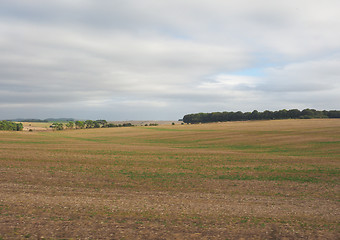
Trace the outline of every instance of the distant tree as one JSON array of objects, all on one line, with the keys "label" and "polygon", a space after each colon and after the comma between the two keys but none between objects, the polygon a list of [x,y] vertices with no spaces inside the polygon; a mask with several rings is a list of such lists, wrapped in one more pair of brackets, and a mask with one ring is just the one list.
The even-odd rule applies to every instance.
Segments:
[{"label": "distant tree", "polygon": [[311,109],[305,109],[301,111],[301,118],[310,119],[314,117],[314,112],[316,112]]},{"label": "distant tree", "polygon": [[83,129],[85,127],[85,123],[86,122],[77,120],[75,123],[76,128],[79,129],[77,128]]},{"label": "distant tree", "polygon": [[292,110],[288,110],[288,117],[293,119],[300,118],[301,114],[300,110],[296,109],[290,109]]},{"label": "distant tree", "polygon": [[211,121],[218,122],[223,121],[223,117],[222,113],[218,112],[213,112],[211,115]]},{"label": "distant tree", "polygon": [[96,120],[94,123],[94,127],[97,128],[103,127],[101,128],[107,127],[107,123],[108,124],[106,120]]},{"label": "distant tree", "polygon": [[93,128],[94,126],[94,121],[90,120],[86,120],[85,122],[86,128]]},{"label": "distant tree", "polygon": [[273,112],[269,111],[270,110],[265,110],[262,114],[262,119],[266,119],[267,120],[275,118],[273,116]]},{"label": "distant tree", "polygon": [[234,121],[257,120],[284,119],[291,118],[291,119],[306,118],[340,118],[340,111],[336,110],[328,111],[324,110],[322,111],[318,111],[314,109],[305,109],[301,111],[297,109],[293,109],[289,110],[284,109],[277,111],[271,111],[267,110],[263,112],[258,112],[256,109],[252,112],[246,112],[244,113],[240,111],[236,112],[222,112],[204,113],[188,114],[183,117],[183,123],[189,123],[193,124],[198,123],[214,122],[223,121]]},{"label": "distant tree", "polygon": [[73,121],[69,121],[66,125],[67,128],[72,129],[73,129],[74,125],[74,122]]},{"label": "distant tree", "polygon": [[251,120],[258,120],[259,118],[259,112],[257,110],[253,110],[253,111],[250,116],[251,118]]},{"label": "distant tree", "polygon": [[19,131],[22,131],[23,129],[23,124],[21,123],[17,123],[16,125],[17,129],[15,130]]},{"label": "distant tree", "polygon": [[2,120],[4,121],[0,121],[0,130],[18,131],[19,131],[23,130],[23,126],[22,123],[17,123],[10,121]]},{"label": "distant tree", "polygon": [[251,120],[251,112],[245,112],[243,115],[243,120]]},{"label": "distant tree", "polygon": [[241,111],[237,111],[237,112],[233,114],[233,120],[237,121],[244,120],[244,115]]},{"label": "distant tree", "polygon": [[63,130],[64,128],[64,127],[63,123],[54,122],[51,126],[54,130]]},{"label": "distant tree", "polygon": [[100,128],[101,126],[101,124],[96,121],[94,121],[93,124],[93,128]]},{"label": "distant tree", "polygon": [[327,112],[327,116],[330,118],[340,118],[340,111],[332,110]]},{"label": "distant tree", "polygon": [[284,110],[281,110],[274,112],[274,118],[277,119],[285,119],[289,118],[288,115],[288,111],[286,109],[282,109]]}]

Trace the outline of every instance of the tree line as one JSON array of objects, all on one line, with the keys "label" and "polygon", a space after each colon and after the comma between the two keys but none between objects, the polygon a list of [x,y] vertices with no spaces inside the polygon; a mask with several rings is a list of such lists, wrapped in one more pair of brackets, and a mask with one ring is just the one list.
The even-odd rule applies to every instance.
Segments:
[{"label": "tree line", "polygon": [[289,110],[284,109],[277,111],[271,111],[267,110],[262,112],[255,110],[251,112],[243,112],[239,111],[235,112],[223,112],[201,113],[188,114],[183,117],[183,123],[201,123],[216,122],[235,121],[258,120],[286,119],[300,119],[323,118],[340,118],[340,111],[334,110],[329,111],[325,110],[321,111],[313,109],[305,109],[301,111],[297,109],[293,109]]},{"label": "tree line", "polygon": [[9,121],[3,120],[1,121],[0,122],[0,130],[18,131],[22,131],[23,129],[23,124],[21,123],[17,123]]},{"label": "tree line", "polygon": [[134,126],[130,123],[118,124],[109,123],[105,120],[94,120],[96,121],[91,120],[87,120],[83,121],[78,120],[76,121],[69,121],[69,122],[65,124],[60,122],[54,122],[50,127],[56,130],[71,129],[99,128],[104,128],[123,127],[127,127]]}]

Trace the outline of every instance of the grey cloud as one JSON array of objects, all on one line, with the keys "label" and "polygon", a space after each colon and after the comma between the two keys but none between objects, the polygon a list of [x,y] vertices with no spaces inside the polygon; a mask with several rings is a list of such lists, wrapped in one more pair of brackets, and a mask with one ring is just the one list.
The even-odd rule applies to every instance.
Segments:
[{"label": "grey cloud", "polygon": [[[327,101],[314,101],[311,94],[318,94],[319,98],[334,102],[340,100],[334,93],[334,89],[339,89],[339,58],[335,53],[340,51],[340,22],[336,10],[339,3],[330,0],[321,2],[293,1],[277,2],[262,0],[256,2],[247,0],[233,1],[158,1],[154,0],[140,1],[94,1],[89,0],[61,1],[50,1],[34,0],[27,2],[12,0],[2,2],[0,13],[0,110],[5,114],[14,114],[9,105],[19,111],[21,103],[27,109],[40,106],[44,114],[51,114],[53,105],[60,114],[73,113],[80,116],[104,115],[108,118],[117,118],[117,113],[135,118],[146,117],[146,113],[154,117],[158,114],[168,117],[192,111],[235,110],[247,110],[282,106],[286,104],[300,106],[310,105],[327,106]],[[241,78],[219,80],[218,76],[229,76],[248,68],[262,68],[265,75],[256,77],[240,74]],[[48,108],[43,108],[41,103],[46,103]]]},{"label": "grey cloud", "polygon": [[336,58],[334,59],[323,59],[316,61],[311,61],[300,63],[289,64],[281,68],[270,68],[266,70],[267,77],[265,78],[265,82],[261,85],[257,87],[263,91],[286,92],[294,92],[325,91],[340,88],[340,81],[339,83],[340,75],[340,58]]},{"label": "grey cloud", "polygon": [[34,92],[26,91],[14,95],[10,93],[2,91],[0,91],[1,96],[0,97],[0,106],[2,105],[13,104],[18,104],[27,105],[32,104],[39,105],[43,105],[51,103],[65,103],[75,101],[77,100],[76,96],[72,95],[65,94],[58,92],[59,93],[49,92],[38,93]]}]

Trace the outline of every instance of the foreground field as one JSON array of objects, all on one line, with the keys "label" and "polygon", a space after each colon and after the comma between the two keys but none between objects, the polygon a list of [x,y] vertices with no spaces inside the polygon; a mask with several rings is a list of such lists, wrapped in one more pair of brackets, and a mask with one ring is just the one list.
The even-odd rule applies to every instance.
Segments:
[{"label": "foreground field", "polygon": [[291,120],[236,122],[214,124],[124,128],[29,132],[0,132],[0,239],[193,239],[339,239],[339,213],[340,121],[336,119],[308,120]]}]

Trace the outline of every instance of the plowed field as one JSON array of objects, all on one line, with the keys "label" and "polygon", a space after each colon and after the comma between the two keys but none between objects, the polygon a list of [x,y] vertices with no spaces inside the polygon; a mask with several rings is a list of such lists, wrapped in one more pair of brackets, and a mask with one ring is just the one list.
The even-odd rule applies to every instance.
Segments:
[{"label": "plowed field", "polygon": [[192,125],[165,125],[153,127],[141,127],[52,131],[0,132],[0,239],[339,239],[340,205],[340,119],[309,119],[305,120],[285,120],[234,122]]}]

